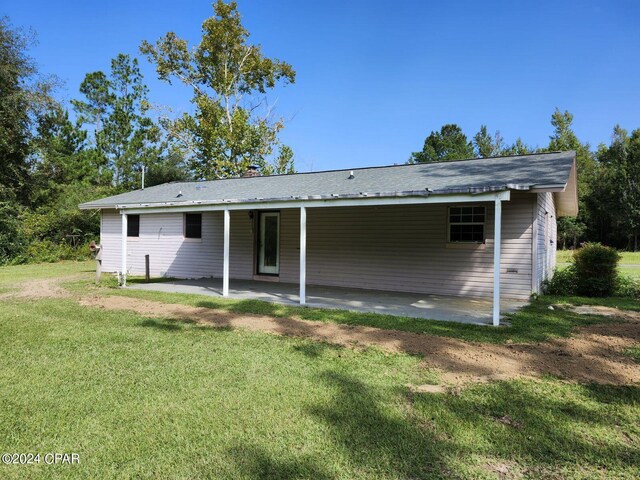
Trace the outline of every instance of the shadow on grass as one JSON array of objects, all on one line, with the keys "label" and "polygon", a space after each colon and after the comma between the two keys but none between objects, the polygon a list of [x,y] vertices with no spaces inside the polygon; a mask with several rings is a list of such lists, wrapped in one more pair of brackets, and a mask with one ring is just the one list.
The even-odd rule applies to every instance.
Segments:
[{"label": "shadow on grass", "polygon": [[283,458],[275,458],[273,454],[256,445],[250,445],[242,444],[228,450],[227,454],[233,459],[236,466],[247,478],[268,480],[275,479],[297,479],[304,478],[322,480],[335,478],[335,476],[328,473],[325,465],[326,461],[322,458],[315,458],[310,455],[291,454]]},{"label": "shadow on grass", "polygon": [[[578,297],[564,297],[542,296],[505,319],[509,326],[493,327],[397,316],[374,313],[368,313],[345,310],[294,306],[250,299],[242,300],[208,297],[201,295],[111,288],[107,287],[91,287],[111,294],[158,301],[165,303],[176,303],[217,310],[242,315],[263,315],[275,318],[291,318],[340,324],[369,326],[382,329],[403,331],[449,337],[470,341],[493,343],[503,343],[509,341],[517,343],[541,342],[553,337],[569,336],[573,328],[598,323],[616,322],[615,319],[593,315],[582,315],[560,308],[548,308],[556,303],[587,304],[598,304],[628,309],[640,310],[640,301],[631,299],[589,299]],[[80,289],[80,283],[73,288]]]},{"label": "shadow on grass", "polygon": [[362,325],[391,330],[396,330],[443,336],[478,342],[499,343],[510,341],[521,343],[541,342],[553,337],[568,336],[575,327],[600,323],[615,322],[615,319],[594,315],[585,315],[559,308],[549,309],[551,305],[563,300],[557,297],[543,297],[534,301],[517,312],[508,316],[509,326],[495,327],[459,323],[344,310],[301,307],[295,307],[256,300],[237,300],[209,299],[196,301],[195,305],[199,307],[217,309],[239,314],[256,314],[279,318],[295,317],[308,320],[350,325]]},{"label": "shadow on grass", "polygon": [[[331,437],[347,455],[352,468],[367,475],[406,478],[428,478],[500,473],[491,470],[491,463],[505,464],[516,470],[523,469],[536,476],[561,475],[566,468],[582,475],[595,474],[609,468],[620,469],[630,473],[640,462],[637,432],[633,425],[638,419],[632,408],[640,399],[640,389],[636,387],[579,386],[553,382],[501,382],[473,387],[458,395],[413,393],[405,389],[396,392],[408,404],[403,415],[392,407],[398,402],[389,398],[388,392],[372,387],[345,373],[325,372],[319,378],[336,392],[331,402],[310,407],[308,412],[330,427]],[[461,463],[472,467],[471,471],[460,472]],[[623,435],[616,434],[621,428],[625,431]]]},{"label": "shadow on grass", "polygon": [[182,319],[180,320],[172,321],[152,319],[149,318],[142,321],[139,325],[143,327],[154,328],[159,330],[170,331],[182,331],[184,328],[184,323],[187,323],[187,321]]}]

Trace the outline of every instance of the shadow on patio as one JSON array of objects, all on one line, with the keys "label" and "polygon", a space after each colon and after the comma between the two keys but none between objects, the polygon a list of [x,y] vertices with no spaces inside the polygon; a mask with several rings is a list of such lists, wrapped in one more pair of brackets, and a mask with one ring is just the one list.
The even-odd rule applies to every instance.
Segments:
[{"label": "shadow on patio", "polygon": [[[399,316],[486,325],[492,323],[492,304],[491,299],[407,293],[337,287],[312,286],[307,285],[307,306],[312,307],[342,309],[361,312],[368,312]],[[243,300],[258,300],[295,306],[299,304],[298,288],[297,284],[242,280],[230,280],[229,298]],[[151,291],[195,294],[222,297],[222,279],[208,279],[172,280],[157,282],[133,284],[126,288]],[[502,314],[514,312],[527,303],[516,300],[502,299]]]}]

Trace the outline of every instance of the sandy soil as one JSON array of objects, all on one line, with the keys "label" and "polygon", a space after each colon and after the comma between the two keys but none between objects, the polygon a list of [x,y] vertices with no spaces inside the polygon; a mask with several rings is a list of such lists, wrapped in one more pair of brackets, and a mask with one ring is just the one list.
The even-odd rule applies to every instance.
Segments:
[{"label": "sandy soil", "polygon": [[[450,338],[362,326],[353,326],[305,320],[297,318],[278,318],[258,315],[238,314],[205,308],[159,302],[119,296],[102,296],[91,294],[75,297],[58,284],[71,280],[75,277],[29,281],[19,285],[19,290],[2,294],[0,298],[75,298],[81,304],[88,307],[132,311],[142,315],[209,325],[215,327],[230,327],[310,339],[350,347],[375,346],[391,352],[407,352],[422,355],[425,367],[440,369],[442,382],[446,385],[454,386],[473,382],[554,375],[570,381],[623,385],[640,383],[640,367],[622,352],[626,348],[640,343],[640,312],[623,311],[607,307],[573,307],[577,313],[615,316],[620,322],[589,326],[577,329],[572,337],[553,339],[542,343],[497,345],[464,341]],[[434,387],[413,386],[418,391],[440,391]]]}]

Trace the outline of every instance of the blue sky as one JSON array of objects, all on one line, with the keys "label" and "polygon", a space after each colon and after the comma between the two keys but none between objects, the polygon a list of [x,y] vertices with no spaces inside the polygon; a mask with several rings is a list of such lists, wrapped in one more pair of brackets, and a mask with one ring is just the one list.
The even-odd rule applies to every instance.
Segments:
[{"label": "blue sky", "polygon": [[[592,1],[478,2],[432,1],[275,1],[239,0],[239,9],[253,42],[261,44],[266,55],[290,62],[297,71],[297,82],[274,93],[278,114],[290,120],[281,138],[294,149],[298,171],[403,163],[422,144],[427,134],[445,123],[458,123],[470,137],[484,124],[511,143],[519,136],[532,145],[545,145],[551,132],[550,116],[556,106],[574,113],[574,127],[580,138],[594,145],[607,141],[616,122],[629,130],[640,126],[640,2]],[[78,86],[87,72],[108,69],[110,61],[119,51],[136,55],[142,39],[153,41],[170,30],[194,44],[199,41],[201,21],[213,14],[210,1],[120,1],[26,1],[6,3],[0,11],[9,16],[15,25],[34,28],[40,43],[31,52],[43,72],[56,74],[67,83],[60,95],[66,99],[77,97]],[[179,111],[189,109],[189,91],[157,81],[153,67],[142,59],[143,72],[151,90],[151,100]]]}]

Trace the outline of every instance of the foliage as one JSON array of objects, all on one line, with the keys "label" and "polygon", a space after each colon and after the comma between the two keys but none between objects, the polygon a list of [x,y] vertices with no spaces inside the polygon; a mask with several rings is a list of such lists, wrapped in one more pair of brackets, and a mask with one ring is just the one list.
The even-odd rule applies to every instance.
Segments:
[{"label": "foliage", "polygon": [[640,300],[640,278],[633,276],[626,275],[622,274],[618,274],[617,278],[615,291],[615,295],[623,297],[635,298]]},{"label": "foliage", "polygon": [[193,89],[194,115],[185,113],[175,120],[165,119],[164,124],[171,134],[189,154],[189,166],[198,178],[214,179],[240,175],[252,164],[258,165],[264,173],[287,173],[293,169],[291,149],[282,150],[273,163],[268,162],[279,142],[277,137],[284,124],[282,119],[274,120],[264,97],[278,82],[291,83],[295,82],[295,72],[290,64],[263,56],[260,46],[248,43],[249,33],[243,25],[235,1],[227,4],[219,0],[213,6],[215,15],[205,20],[202,26],[202,38],[198,46],[193,50],[173,32],[168,33],[153,45],[145,40],[140,49],[155,65],[159,78],[170,83],[174,77]]},{"label": "foliage", "polygon": [[578,289],[577,275],[575,265],[571,264],[567,268],[561,269],[556,269],[556,270],[551,278],[544,280],[542,287],[543,292],[548,295],[553,295],[568,296],[577,295]]},{"label": "foliage", "polygon": [[[601,146],[598,157],[604,173],[599,176],[597,184],[601,190],[592,203],[595,204],[600,203],[600,214],[604,221],[628,241],[627,245],[637,251],[639,246],[640,228],[640,129],[634,130],[630,136],[619,126],[615,126],[612,141],[609,147]],[[601,198],[606,195],[606,200]]]},{"label": "foliage", "polygon": [[578,239],[582,237],[586,230],[586,225],[580,221],[575,217],[560,217],[557,221],[559,248],[566,248],[570,245],[574,248],[578,248]]},{"label": "foliage", "polygon": [[33,136],[32,127],[45,107],[55,104],[50,95],[51,91],[55,84],[55,78],[41,78],[34,62],[27,54],[27,49],[34,44],[33,38],[20,29],[14,28],[7,17],[0,17],[0,196],[0,201],[11,201],[26,202],[29,194],[29,177],[30,171],[29,156],[31,152],[30,143]]},{"label": "foliage", "polygon": [[430,134],[425,140],[422,151],[412,153],[409,162],[412,163],[425,163],[441,161],[466,159],[474,157],[473,143],[469,141],[458,125],[454,124],[448,124],[442,126],[439,132],[433,131]]},{"label": "foliage", "polygon": [[493,137],[488,133],[487,125],[482,125],[479,131],[473,138],[473,143],[475,150],[475,154],[477,157],[484,158],[501,155],[505,148],[504,141],[500,133],[496,131]]},{"label": "foliage", "polygon": [[101,162],[97,167],[103,172],[107,171],[113,175],[113,183],[121,190],[128,190],[139,186],[139,179],[142,166],[156,165],[163,149],[160,128],[146,115],[150,107],[148,100],[148,88],[145,84],[136,59],[124,54],[119,54],[111,61],[111,71],[109,76],[100,71],[87,74],[80,88],[81,93],[85,96],[85,100],[76,100],[72,102],[77,111],[82,124],[92,123],[94,127],[95,146]]},{"label": "foliage", "polygon": [[620,256],[616,250],[610,247],[604,246],[598,243],[586,243],[579,249],[575,251],[573,257],[575,269],[577,285],[577,293],[589,297],[602,297],[611,295],[615,290],[617,274],[617,266]]}]

